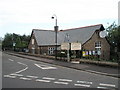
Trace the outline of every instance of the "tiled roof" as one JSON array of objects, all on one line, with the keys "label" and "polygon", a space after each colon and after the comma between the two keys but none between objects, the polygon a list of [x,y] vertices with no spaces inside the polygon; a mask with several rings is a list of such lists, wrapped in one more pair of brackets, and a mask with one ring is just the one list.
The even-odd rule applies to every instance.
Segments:
[{"label": "tiled roof", "polygon": [[[96,30],[104,30],[104,28],[102,24],[97,24],[99,25],[95,25],[83,27],[78,28],[68,29],[60,31],[58,31],[57,36],[58,45],[61,45],[61,43],[66,42],[68,42],[68,38],[67,40],[66,35],[69,35],[69,42],[81,42],[83,44],[92,37],[92,36]],[[33,34],[34,32],[37,43],[39,46],[50,45],[55,45],[55,32],[51,30],[47,30],[33,29]]]}]

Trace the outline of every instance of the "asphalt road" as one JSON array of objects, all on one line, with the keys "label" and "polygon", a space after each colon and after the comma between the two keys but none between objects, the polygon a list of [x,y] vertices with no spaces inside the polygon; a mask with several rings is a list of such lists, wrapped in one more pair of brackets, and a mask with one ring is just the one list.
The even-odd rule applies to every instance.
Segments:
[{"label": "asphalt road", "polygon": [[83,71],[73,69],[64,67],[51,64],[45,63],[38,61],[31,60],[14,56],[8,55],[3,53],[2,60],[2,80],[2,88],[98,88],[109,89],[113,89],[118,88],[118,78],[116,78],[108,76],[100,75]]}]

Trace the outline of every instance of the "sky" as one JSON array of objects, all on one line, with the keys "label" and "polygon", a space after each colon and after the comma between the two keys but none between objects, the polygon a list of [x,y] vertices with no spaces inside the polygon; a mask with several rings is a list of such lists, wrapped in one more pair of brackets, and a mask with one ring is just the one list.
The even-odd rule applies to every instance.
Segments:
[{"label": "sky", "polygon": [[30,35],[32,31],[32,29],[36,29],[53,30],[55,25],[55,19],[51,19],[51,18],[54,14],[57,16],[57,20],[59,28],[59,30],[81,27],[86,26],[99,24],[103,24],[105,28],[114,22],[117,24],[118,24],[118,3],[120,0],[0,0],[0,37],[5,37],[3,36],[7,33],[14,33],[18,34],[23,35],[23,34]]}]

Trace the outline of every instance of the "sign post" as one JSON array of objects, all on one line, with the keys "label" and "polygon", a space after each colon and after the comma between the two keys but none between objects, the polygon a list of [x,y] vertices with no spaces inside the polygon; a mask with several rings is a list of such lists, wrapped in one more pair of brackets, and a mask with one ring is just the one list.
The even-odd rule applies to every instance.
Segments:
[{"label": "sign post", "polygon": [[67,50],[67,60],[69,63],[70,59],[69,51],[70,49],[70,43],[62,43],[61,48],[61,50]]},{"label": "sign post", "polygon": [[15,51],[15,47],[16,43],[13,43],[13,51]]}]

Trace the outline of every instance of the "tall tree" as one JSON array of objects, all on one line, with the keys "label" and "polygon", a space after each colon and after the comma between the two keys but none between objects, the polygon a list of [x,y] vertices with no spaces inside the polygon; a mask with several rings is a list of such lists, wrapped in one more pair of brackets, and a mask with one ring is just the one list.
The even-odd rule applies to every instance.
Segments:
[{"label": "tall tree", "polygon": [[0,51],[2,48],[2,40],[3,40],[1,36],[0,38]]},{"label": "tall tree", "polygon": [[13,35],[8,33],[5,35],[5,37],[2,43],[3,48],[10,49],[12,49],[13,45]]},{"label": "tall tree", "polygon": [[117,61],[118,57],[117,54],[118,56],[117,52],[120,52],[120,46],[119,48],[120,42],[120,26],[117,26],[115,23],[115,22],[111,24],[106,30],[108,31],[108,35],[107,38],[111,46],[111,59],[116,59]]},{"label": "tall tree", "polygon": [[11,50],[13,49],[13,46],[15,50],[19,51],[25,49],[23,48],[27,48],[29,42],[30,36],[31,35],[25,36],[27,35],[20,35],[13,33],[14,34],[7,33],[5,36],[5,37],[3,41],[3,48],[5,48]]}]

